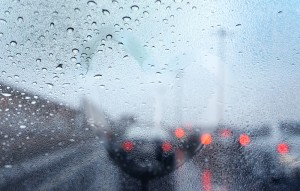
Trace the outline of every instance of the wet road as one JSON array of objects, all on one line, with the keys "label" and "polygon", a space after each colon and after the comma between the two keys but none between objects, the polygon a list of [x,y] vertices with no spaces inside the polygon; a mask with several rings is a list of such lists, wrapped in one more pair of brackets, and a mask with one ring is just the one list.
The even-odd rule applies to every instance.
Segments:
[{"label": "wet road", "polygon": [[[41,154],[37,156],[12,165],[6,165],[0,169],[0,190],[142,190],[141,182],[135,179],[130,177],[119,170],[111,161],[99,140],[89,140],[78,144],[69,146],[65,148],[45,154]],[[251,174],[246,175],[242,174],[233,174],[228,170],[220,169],[220,172],[215,172],[208,168],[204,169],[196,165],[197,156],[172,173],[159,179],[155,179],[150,181],[148,186],[149,190],[202,190],[204,191],[217,190],[294,190],[283,184],[263,183],[251,176]]]}]

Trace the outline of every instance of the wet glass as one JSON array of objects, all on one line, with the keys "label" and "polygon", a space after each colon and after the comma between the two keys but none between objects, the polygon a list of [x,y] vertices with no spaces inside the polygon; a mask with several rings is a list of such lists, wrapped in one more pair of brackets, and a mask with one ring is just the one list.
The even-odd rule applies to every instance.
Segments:
[{"label": "wet glass", "polygon": [[287,2],[265,1],[199,1],[177,0],[130,1],[112,0],[40,1],[4,0],[0,3],[0,169],[0,190],[216,190],[300,190],[299,164],[300,100],[300,68],[298,62],[300,57],[299,32],[300,2],[293,0]]}]

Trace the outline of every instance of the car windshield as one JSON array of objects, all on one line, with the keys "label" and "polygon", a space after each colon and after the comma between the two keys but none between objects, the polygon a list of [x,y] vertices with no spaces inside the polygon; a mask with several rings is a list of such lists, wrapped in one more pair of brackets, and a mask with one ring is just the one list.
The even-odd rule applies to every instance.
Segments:
[{"label": "car windshield", "polygon": [[283,2],[273,1],[246,1],[154,0],[148,1],[126,0],[79,0],[75,1],[2,0],[0,4],[0,190],[201,190],[205,191],[220,190],[300,190],[300,34],[300,1],[292,0]]}]

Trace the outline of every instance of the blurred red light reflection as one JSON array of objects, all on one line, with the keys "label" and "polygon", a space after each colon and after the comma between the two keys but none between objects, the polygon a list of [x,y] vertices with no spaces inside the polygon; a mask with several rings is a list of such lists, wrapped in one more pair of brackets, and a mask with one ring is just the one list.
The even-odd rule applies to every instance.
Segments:
[{"label": "blurred red light reflection", "polygon": [[229,138],[231,135],[231,131],[227,129],[225,131],[224,129],[221,133],[221,136],[225,138]]},{"label": "blurred red light reflection", "polygon": [[241,135],[240,136],[239,141],[241,145],[245,146],[249,145],[251,140],[249,136],[247,134],[243,134]]},{"label": "blurred red light reflection", "polygon": [[125,141],[122,146],[123,150],[127,152],[128,152],[132,151],[134,146],[132,142],[130,141]]},{"label": "blurred red light reflection", "polygon": [[170,152],[172,149],[172,144],[168,142],[164,142],[166,143],[163,143],[162,148],[164,152]]},{"label": "blurred red light reflection", "polygon": [[206,133],[202,135],[200,139],[202,144],[207,145],[211,144],[212,140],[212,136],[208,133]]},{"label": "blurred red light reflection", "polygon": [[202,175],[201,180],[202,178],[201,182],[202,180],[203,190],[206,191],[211,191],[212,189],[212,184],[211,180],[212,178],[212,174],[210,170],[205,170]]},{"label": "blurred red light reflection", "polygon": [[175,131],[175,136],[180,139],[184,137],[185,135],[185,131],[181,128],[177,128]]},{"label": "blurred red light reflection", "polygon": [[277,148],[278,152],[281,154],[287,154],[289,151],[289,147],[286,143],[282,143],[278,145]]}]

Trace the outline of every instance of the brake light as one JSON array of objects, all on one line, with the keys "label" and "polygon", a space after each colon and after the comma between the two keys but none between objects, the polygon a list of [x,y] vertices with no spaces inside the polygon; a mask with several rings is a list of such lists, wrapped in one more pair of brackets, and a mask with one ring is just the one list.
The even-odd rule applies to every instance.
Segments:
[{"label": "brake light", "polygon": [[183,138],[185,135],[185,131],[181,128],[177,128],[175,131],[175,136],[179,139]]},{"label": "brake light", "polygon": [[289,147],[286,143],[282,143],[277,146],[277,151],[281,154],[287,154],[289,151]]},{"label": "brake light", "polygon": [[242,134],[241,136],[240,134],[239,141],[242,146],[246,146],[250,144],[251,139],[250,138],[247,134]]},{"label": "brake light", "polygon": [[162,148],[163,152],[170,152],[172,149],[172,144],[168,142],[166,142],[162,144]]},{"label": "brake light", "polygon": [[207,145],[211,144],[212,140],[212,138],[211,134],[207,133],[206,133],[202,135],[200,139],[201,143],[205,145]]},{"label": "brake light", "polygon": [[122,145],[122,147],[124,151],[129,152],[133,150],[134,146],[134,144],[130,141],[125,141]]}]

